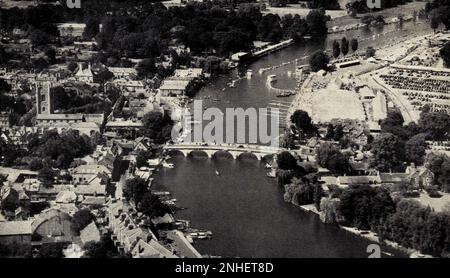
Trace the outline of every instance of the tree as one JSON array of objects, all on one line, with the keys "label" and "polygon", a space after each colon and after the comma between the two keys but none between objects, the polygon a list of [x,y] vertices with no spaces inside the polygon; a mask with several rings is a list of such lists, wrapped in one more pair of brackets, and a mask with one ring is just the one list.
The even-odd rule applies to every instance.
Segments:
[{"label": "tree", "polygon": [[277,160],[278,168],[284,170],[293,170],[297,168],[297,159],[290,154],[291,153],[287,151],[283,151],[277,155]]},{"label": "tree", "polygon": [[325,10],[311,10],[306,17],[306,19],[309,29],[310,32],[313,37],[321,37],[326,36],[327,32],[327,22],[330,18],[325,15]]},{"label": "tree", "polygon": [[343,217],[340,211],[340,200],[337,198],[333,198],[329,197],[327,198],[322,198],[321,201],[320,206],[321,210],[320,215],[321,220],[325,223],[331,223],[329,224],[339,223],[343,222]]},{"label": "tree", "polygon": [[338,58],[340,54],[341,51],[339,43],[335,40],[334,39],[332,47],[333,49],[333,56],[334,58]]},{"label": "tree", "polygon": [[339,141],[343,138],[344,134],[344,130],[342,125],[340,124],[338,124],[334,129],[334,133],[333,140],[335,141]]},{"label": "tree", "polygon": [[348,41],[344,36],[341,41],[341,49],[342,53],[344,56],[348,54],[349,50],[349,43]]},{"label": "tree", "polygon": [[446,67],[450,67],[450,42],[448,42],[440,49],[439,53],[443,60]]},{"label": "tree", "polygon": [[18,208],[19,204],[19,194],[15,189],[11,188],[10,187],[8,196],[6,198],[4,195],[1,201],[1,209],[4,210],[11,212],[13,212]]},{"label": "tree", "polygon": [[144,115],[143,120],[143,127],[141,131],[143,135],[151,139],[155,142],[160,144],[165,142],[170,139],[172,130],[173,122],[170,117],[166,114],[163,115],[161,112],[156,111],[152,111]]},{"label": "tree", "polygon": [[287,0],[269,0],[269,6],[272,7],[285,7],[287,4]]},{"label": "tree", "polygon": [[289,130],[287,130],[282,138],[281,145],[283,148],[290,149],[294,149],[296,146],[295,138],[293,133]]},{"label": "tree", "polygon": [[73,216],[71,226],[71,227],[75,233],[79,234],[81,230],[82,230],[88,225],[95,220],[95,216],[93,215],[89,209],[84,209],[77,211]]},{"label": "tree", "polygon": [[376,167],[380,171],[387,172],[391,171],[396,172],[402,172],[405,168],[404,162],[405,160],[405,152],[404,143],[396,136],[391,133],[381,133],[379,137],[375,139],[372,145],[372,151],[373,155],[372,166]]},{"label": "tree", "polygon": [[319,165],[329,170],[333,173],[338,174],[349,174],[351,169],[348,157],[341,152],[335,145],[328,143],[324,143],[320,145],[320,146],[316,154],[316,159]]},{"label": "tree", "polygon": [[420,116],[419,122],[419,126],[424,132],[428,134],[428,140],[445,140],[449,138],[450,134],[450,115],[443,112],[422,112]]},{"label": "tree", "polygon": [[319,212],[321,210],[320,206],[322,197],[324,196],[324,191],[323,193],[322,185],[319,183],[315,183],[313,186],[313,200],[316,208]]},{"label": "tree", "polygon": [[134,178],[127,180],[125,185],[123,189],[123,195],[128,201],[132,201],[137,205],[140,203],[144,195],[148,190],[148,186],[147,182],[143,179],[138,177],[139,178]]},{"label": "tree", "polygon": [[[29,142],[29,146],[28,146],[34,157],[38,157],[49,158],[52,162],[52,166],[56,166],[62,168],[68,168],[75,157],[83,157],[93,151],[91,144],[91,139],[85,135],[80,135],[78,131],[74,130],[68,130],[59,134],[55,131],[45,131],[41,138],[33,136]],[[48,174],[50,169],[45,169],[44,173]]]},{"label": "tree", "polygon": [[316,131],[316,127],[313,125],[312,120],[307,112],[306,112],[302,110],[296,110],[291,116],[291,121],[296,127],[298,129],[302,131],[307,135],[311,135]]},{"label": "tree", "polygon": [[308,3],[308,8],[317,9],[324,8],[322,9],[331,10],[338,10],[340,9],[339,2],[336,0],[313,0],[309,2]]},{"label": "tree", "polygon": [[440,21],[439,17],[435,16],[433,16],[432,18],[431,16],[430,25],[434,32],[436,32],[436,29],[439,27]]},{"label": "tree", "polygon": [[9,56],[8,55],[4,49],[4,48],[1,44],[0,46],[0,65],[3,65],[7,63],[9,59]]},{"label": "tree", "polygon": [[382,120],[380,124],[382,133],[391,133],[403,140],[408,140],[414,134],[409,134],[407,129],[403,127],[404,120],[402,115],[400,111],[398,110],[392,110],[394,111],[389,111],[386,118]]},{"label": "tree", "polygon": [[320,70],[328,70],[329,58],[323,51],[316,51],[311,57],[309,61],[310,66],[312,71],[316,72]]},{"label": "tree", "polygon": [[165,215],[166,213],[170,213],[171,211],[169,207],[161,202],[158,196],[157,196],[153,194],[149,191],[148,191],[143,195],[142,200],[139,204],[139,210],[144,214],[150,217],[150,218],[161,217]]},{"label": "tree", "polygon": [[54,48],[50,47],[48,47],[47,49],[46,47],[45,54],[49,62],[49,64],[54,64],[56,61],[56,52]]},{"label": "tree", "polygon": [[448,212],[435,213],[428,207],[424,207],[417,201],[404,198],[399,201],[396,206],[395,213],[391,213],[379,231],[381,238],[391,240],[397,242],[403,246],[416,249],[426,254],[430,254],[434,256],[448,256],[448,241],[450,234],[449,226],[450,218]]},{"label": "tree", "polygon": [[147,167],[149,166],[147,162],[147,160],[151,159],[153,156],[154,155],[152,151],[139,151],[139,152],[136,157],[136,165],[138,168],[143,167]]},{"label": "tree", "polygon": [[[398,110],[392,110],[388,112],[386,119],[383,120],[381,124],[383,126],[399,126],[403,125],[404,121],[404,119],[400,111]],[[387,131],[382,131],[385,132]]]},{"label": "tree", "polygon": [[149,58],[145,59],[144,59],[138,63],[136,70],[137,70],[137,74],[139,78],[143,78],[151,76],[155,74],[157,69],[155,63],[156,62],[152,59]]},{"label": "tree", "polygon": [[44,46],[50,44],[53,38],[52,37],[52,36],[38,29],[33,29],[29,37],[31,42],[34,47]]},{"label": "tree", "polygon": [[426,149],[426,134],[421,133],[416,135],[412,137],[407,141],[405,145],[405,149],[406,161],[410,163],[414,163],[417,165],[422,165],[423,163],[424,158]]},{"label": "tree", "polygon": [[387,219],[389,215],[395,211],[395,205],[388,191],[383,188],[375,188],[365,185],[355,187],[344,190],[340,197],[340,210],[344,218],[347,225],[354,226],[357,228],[366,230],[371,229],[377,231],[379,225]]},{"label": "tree", "polygon": [[77,63],[76,63],[72,61],[68,63],[67,68],[70,72],[74,73],[77,69],[78,67]]},{"label": "tree", "polygon": [[368,48],[367,46],[366,53],[366,58],[374,57],[376,52],[376,51],[373,47],[369,46]]},{"label": "tree", "polygon": [[32,171],[38,171],[43,168],[43,166],[42,159],[38,158],[32,158],[34,159],[30,162],[29,167],[29,169]]},{"label": "tree", "polygon": [[352,51],[355,52],[357,51],[358,47],[358,40],[354,38],[352,39],[351,39],[350,43]]},{"label": "tree", "polygon": [[114,74],[111,72],[106,68],[103,67],[97,72],[96,77],[97,81],[101,84],[103,85],[106,82],[114,77]]},{"label": "tree", "polygon": [[101,238],[99,242],[87,242],[84,247],[85,252],[83,256],[83,257],[90,258],[110,258],[119,257],[121,256],[117,250],[117,249],[114,243],[111,239],[111,233],[109,232],[101,236]]},{"label": "tree", "polygon": [[99,22],[97,19],[93,18],[89,18],[86,23],[86,26],[83,33],[83,37],[89,40],[95,37],[99,32]]},{"label": "tree", "polygon": [[58,258],[62,258],[64,257],[63,250],[66,244],[50,243],[48,244],[43,244],[39,249],[39,251],[36,257],[39,258],[50,258],[54,259]]},{"label": "tree", "polygon": [[38,179],[42,182],[45,187],[50,187],[53,185],[54,179],[54,178],[56,174],[51,167],[47,166],[42,167],[38,173]]},{"label": "tree", "polygon": [[325,137],[325,139],[332,140],[333,140],[334,136],[334,127],[330,122],[327,127],[327,131]]},{"label": "tree", "polygon": [[446,192],[450,192],[450,158],[443,154],[437,154],[431,153],[426,156],[425,161],[425,165],[429,170],[433,172],[435,181],[437,185],[439,185],[440,189]]}]

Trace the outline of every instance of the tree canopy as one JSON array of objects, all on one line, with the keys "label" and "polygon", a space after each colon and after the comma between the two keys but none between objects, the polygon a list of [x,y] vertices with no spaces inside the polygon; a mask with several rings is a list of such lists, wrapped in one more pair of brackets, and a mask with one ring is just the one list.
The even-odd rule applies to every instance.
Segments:
[{"label": "tree canopy", "polygon": [[317,129],[312,122],[312,120],[308,113],[302,110],[296,110],[291,116],[291,121],[295,126],[298,130],[300,130],[305,133],[305,134],[310,136],[315,133]]},{"label": "tree canopy", "polygon": [[311,57],[309,61],[310,66],[312,71],[316,72],[320,70],[328,70],[329,58],[323,51],[316,51]]},{"label": "tree canopy", "polygon": [[95,217],[90,210],[85,208],[78,211],[74,214],[71,221],[72,223],[71,227],[75,233],[79,234],[81,230],[82,230],[93,221],[95,220]]},{"label": "tree canopy", "polygon": [[350,173],[351,169],[348,157],[342,153],[338,147],[330,143],[322,143],[316,153],[316,158],[319,165],[331,171],[332,173],[341,175]]},{"label": "tree canopy", "polygon": [[145,136],[151,139],[156,143],[160,144],[165,142],[171,138],[171,134],[173,123],[170,117],[166,114],[163,115],[161,112],[156,111],[152,111],[144,115],[143,120],[143,127],[141,133]]},{"label": "tree canopy", "polygon": [[396,136],[391,133],[381,133],[374,141],[372,145],[372,150],[373,156],[372,165],[380,171],[385,172],[402,172],[405,168],[404,162],[405,160],[405,151],[403,142]]}]

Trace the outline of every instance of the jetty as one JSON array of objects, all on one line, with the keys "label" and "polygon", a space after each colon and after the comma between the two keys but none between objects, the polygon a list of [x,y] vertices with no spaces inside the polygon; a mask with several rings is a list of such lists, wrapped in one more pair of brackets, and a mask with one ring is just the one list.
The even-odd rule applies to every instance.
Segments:
[{"label": "jetty", "polygon": [[253,58],[256,58],[264,56],[270,53],[274,52],[291,45],[295,42],[294,41],[293,39],[289,39],[276,44],[270,45],[261,50],[255,51],[251,53]]},{"label": "jetty", "polygon": [[294,91],[289,89],[285,89],[275,88],[272,84],[276,82],[276,76],[274,75],[269,75],[266,83],[270,91],[274,91],[277,97],[286,97],[290,96],[294,94]]}]

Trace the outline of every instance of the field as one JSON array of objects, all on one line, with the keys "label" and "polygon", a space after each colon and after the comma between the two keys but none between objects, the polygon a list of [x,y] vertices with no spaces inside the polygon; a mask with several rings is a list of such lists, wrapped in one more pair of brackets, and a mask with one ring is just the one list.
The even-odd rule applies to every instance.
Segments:
[{"label": "field", "polygon": [[[300,4],[290,4],[289,6],[285,7],[267,7],[265,11],[263,11],[263,14],[269,14],[267,13],[277,14],[281,16],[288,14],[292,14],[293,15],[297,14],[301,16],[302,17],[306,17],[306,16],[309,12],[311,9],[301,7]],[[326,13],[328,15],[333,19],[339,17],[345,16],[348,13],[344,10],[327,10]]]},{"label": "field", "polygon": [[21,8],[25,8],[29,6],[36,6],[38,1],[18,1],[4,0],[0,0],[0,7],[3,8],[9,9],[10,8],[16,7]]},{"label": "field", "polygon": [[[396,17],[399,15],[407,15],[411,14],[412,15],[414,11],[419,11],[425,7],[426,1],[422,2],[413,2],[393,8],[383,10],[366,14],[378,15],[382,15],[386,18],[391,18]],[[337,17],[332,17],[332,21],[329,22],[329,26],[341,26],[348,25],[360,22],[360,19],[356,20],[344,12],[343,16]],[[356,18],[362,18],[365,14],[358,14]]]},{"label": "field", "polygon": [[314,93],[312,100],[312,118],[314,122],[327,122],[333,119],[354,119],[365,120],[365,116],[362,104],[355,92],[340,90],[330,85],[328,88],[320,90]]}]

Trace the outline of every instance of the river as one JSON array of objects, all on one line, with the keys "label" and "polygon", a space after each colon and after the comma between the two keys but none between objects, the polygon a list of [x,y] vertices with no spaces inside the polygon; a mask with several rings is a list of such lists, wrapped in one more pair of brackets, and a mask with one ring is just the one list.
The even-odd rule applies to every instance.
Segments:
[{"label": "river", "polygon": [[[186,158],[179,154],[168,160],[176,166],[172,169],[162,168],[155,177],[155,188],[170,190],[180,206],[188,209],[176,212],[177,219],[191,220],[191,227],[212,230],[213,238],[209,240],[197,240],[194,245],[200,253],[226,257],[369,257],[366,248],[371,242],[342,230],[335,226],[321,223],[318,217],[311,213],[307,213],[292,205],[284,202],[282,189],[278,187],[274,179],[267,178],[264,163],[248,156],[237,160],[221,156],[211,159],[197,153]],[[344,34],[332,34],[323,43],[315,44],[309,42],[305,45],[294,45],[236,69],[228,74],[215,78],[201,90],[196,98],[203,99],[206,107],[213,106],[223,109],[227,107],[265,107],[278,99],[265,87],[265,81],[268,74],[277,74],[278,79],[277,87],[292,88],[296,82],[286,75],[286,70],[294,70],[294,65],[284,67],[259,75],[258,69],[304,57],[300,64],[306,64],[308,55],[319,49],[329,48],[333,39],[341,39]],[[377,47],[395,42],[406,34],[423,34],[430,31],[427,24],[417,24],[409,22],[403,24],[402,29],[397,25],[388,25],[376,30],[355,30],[344,33],[348,40],[358,36],[360,50],[369,46]],[[235,88],[228,88],[226,84],[237,76],[245,73],[249,69],[253,70],[253,78],[238,81]],[[390,253],[396,257],[403,257],[407,255],[388,247],[382,247],[382,251]],[[388,33],[373,39],[373,34]],[[220,171],[220,175],[216,175],[215,170]],[[288,97],[280,101],[289,101]]]}]

